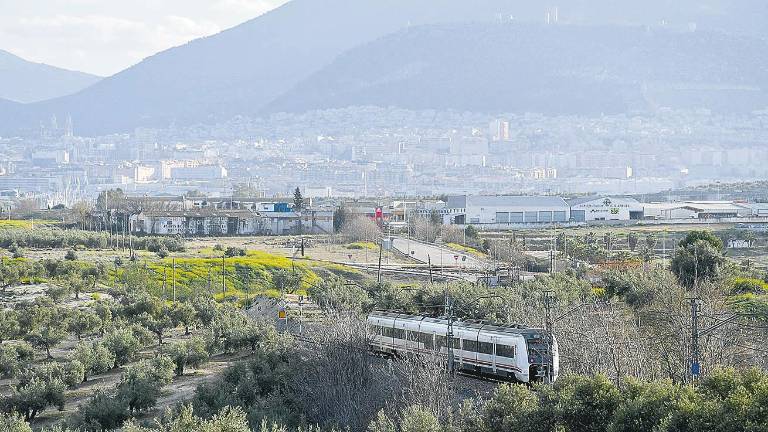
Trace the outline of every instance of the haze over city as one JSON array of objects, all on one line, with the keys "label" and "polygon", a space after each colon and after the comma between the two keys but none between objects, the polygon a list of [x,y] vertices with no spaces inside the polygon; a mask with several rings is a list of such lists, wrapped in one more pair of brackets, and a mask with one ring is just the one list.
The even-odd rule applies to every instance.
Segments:
[{"label": "haze over city", "polygon": [[748,431],[767,429],[768,368],[768,3],[762,0],[197,0],[0,0],[0,431],[263,432]]}]

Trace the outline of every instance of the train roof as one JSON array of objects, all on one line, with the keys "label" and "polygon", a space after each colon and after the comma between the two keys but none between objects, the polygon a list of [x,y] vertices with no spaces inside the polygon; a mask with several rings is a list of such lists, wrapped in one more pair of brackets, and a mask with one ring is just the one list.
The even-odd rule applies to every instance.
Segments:
[{"label": "train roof", "polygon": [[[532,328],[518,324],[510,325],[506,325],[484,321],[474,320],[455,320],[453,325],[468,328],[481,329],[485,331],[503,334],[511,334],[537,337],[546,330],[539,328]],[[432,317],[394,312],[390,311],[374,311],[368,316],[372,317],[405,320],[422,321],[448,324],[447,317]]]}]

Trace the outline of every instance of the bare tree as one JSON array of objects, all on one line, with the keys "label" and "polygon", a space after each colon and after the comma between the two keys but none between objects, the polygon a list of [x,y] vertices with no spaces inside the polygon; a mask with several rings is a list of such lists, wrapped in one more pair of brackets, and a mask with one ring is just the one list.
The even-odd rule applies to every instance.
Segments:
[{"label": "bare tree", "polygon": [[447,359],[435,351],[434,353],[408,356],[398,361],[394,365],[398,382],[400,397],[398,404],[399,409],[411,406],[418,405],[426,409],[438,418],[444,418],[450,410],[456,396],[454,383],[447,371]]},{"label": "bare tree", "polygon": [[311,421],[326,425],[335,425],[348,427],[352,430],[364,430],[374,415],[396,396],[391,363],[369,355],[368,348],[370,341],[365,322],[354,316],[337,314],[329,317],[326,322],[311,332],[302,352],[301,366],[296,383],[296,391]]},{"label": "bare tree", "polygon": [[87,222],[94,210],[94,206],[93,202],[87,201],[79,201],[72,206],[72,212],[77,221],[81,226],[81,227],[85,231]]},{"label": "bare tree", "polygon": [[440,232],[440,237],[444,243],[451,243],[462,244],[464,240],[464,233],[462,229],[457,226],[453,225],[442,225]]},{"label": "bare tree", "polygon": [[413,217],[409,222],[409,228],[411,235],[417,239],[428,242],[433,243],[436,241],[440,233],[442,225],[436,223],[431,218],[419,217]]},{"label": "bare tree", "polygon": [[332,314],[326,321],[308,333],[308,339],[301,352],[301,363],[295,390],[312,422],[363,431],[379,411],[384,408],[387,412],[399,412],[409,406],[419,405],[439,418],[445,418],[456,398],[456,393],[446,367],[446,359],[438,354],[409,356],[395,360],[372,356],[369,351],[372,334],[363,318],[349,314]]},{"label": "bare tree", "polygon": [[369,218],[363,216],[359,216],[350,219],[345,222],[341,229],[341,234],[349,241],[369,241],[378,242],[381,236],[381,230],[375,222]]}]

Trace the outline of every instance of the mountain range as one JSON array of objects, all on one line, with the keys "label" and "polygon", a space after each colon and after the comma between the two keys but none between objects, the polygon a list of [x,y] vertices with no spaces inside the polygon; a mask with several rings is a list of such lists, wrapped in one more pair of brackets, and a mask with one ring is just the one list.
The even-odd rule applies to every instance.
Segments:
[{"label": "mountain range", "polygon": [[23,103],[37,102],[67,95],[77,92],[92,85],[101,79],[100,77],[80,72],[63,69],[39,63],[30,62],[6,51],[0,50],[0,98]]},{"label": "mountain range", "polygon": [[449,109],[482,112],[529,112],[588,115],[651,110],[662,106],[677,108],[706,108],[730,112],[747,112],[768,107],[768,43],[761,39],[710,32],[680,32],[636,27],[560,25],[556,26],[514,24],[454,24],[409,28],[349,51],[268,106],[263,112],[301,112],[309,110],[340,108],[355,105],[395,106],[412,109]]},{"label": "mountain range", "polygon": [[[720,96],[736,94],[749,100],[748,107],[765,105],[765,41],[768,6],[759,0],[743,0],[737,5],[725,0],[650,0],[643,2],[624,0],[562,0],[556,9],[536,2],[512,0],[293,0],[281,7],[224,32],[158,53],[130,68],[71,95],[26,105],[0,104],[0,135],[35,129],[43,118],[71,116],[79,133],[96,134],[133,130],[137,126],[160,127],[226,120],[237,114],[253,115],[372,103],[411,107],[426,107],[492,111],[499,109],[571,113],[610,112],[670,105],[686,105],[730,109],[732,104],[723,104]],[[547,12],[551,23],[559,21],[561,25],[543,25]],[[708,90],[702,97],[697,88]]]}]

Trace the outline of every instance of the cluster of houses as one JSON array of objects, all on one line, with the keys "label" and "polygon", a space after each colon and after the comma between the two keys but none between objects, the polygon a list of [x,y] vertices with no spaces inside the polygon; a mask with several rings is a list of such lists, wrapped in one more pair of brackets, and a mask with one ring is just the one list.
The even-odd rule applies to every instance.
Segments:
[{"label": "cluster of houses", "polygon": [[130,232],[140,234],[195,236],[240,235],[281,235],[302,233],[307,234],[325,234],[333,232],[334,208],[307,208],[296,212],[288,202],[268,202],[261,198],[199,198],[175,197],[160,199],[142,199],[139,212],[130,216],[129,221]]}]

